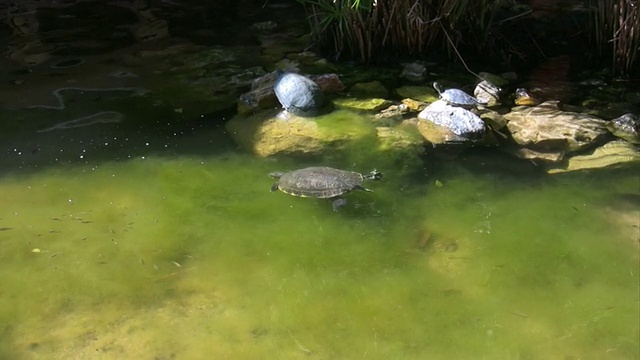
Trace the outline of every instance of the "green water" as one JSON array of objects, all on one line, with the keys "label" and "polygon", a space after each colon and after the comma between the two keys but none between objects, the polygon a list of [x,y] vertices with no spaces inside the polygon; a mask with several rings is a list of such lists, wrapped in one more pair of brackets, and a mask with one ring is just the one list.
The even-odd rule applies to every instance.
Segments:
[{"label": "green water", "polygon": [[[492,151],[470,150],[456,156],[428,156],[423,167],[405,173],[363,154],[367,162],[352,163],[353,155],[327,162],[284,158],[258,159],[236,148],[217,125],[204,122],[166,126],[164,119],[145,125],[143,120],[37,133],[32,131],[52,125],[38,109],[4,139],[5,154],[0,182],[0,358],[13,359],[598,359],[637,359],[639,331],[638,168],[547,176],[527,164]],[[366,172],[376,167],[386,175],[384,181],[366,184],[375,191],[349,194],[347,207],[334,214],[328,201],[293,197],[269,190],[273,181],[267,173],[309,165],[330,165]],[[168,112],[160,108],[146,117],[161,119]]]}]

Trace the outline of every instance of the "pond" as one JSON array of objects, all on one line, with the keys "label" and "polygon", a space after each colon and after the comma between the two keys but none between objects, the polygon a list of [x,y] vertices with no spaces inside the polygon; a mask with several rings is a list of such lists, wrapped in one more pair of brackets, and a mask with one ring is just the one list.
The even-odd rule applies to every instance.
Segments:
[{"label": "pond", "polygon": [[[471,149],[454,156],[425,155],[423,168],[408,174],[386,165],[384,180],[366,184],[375,192],[353,192],[344,208],[336,214],[326,200],[293,197],[271,190],[270,172],[322,164],[366,172],[379,164],[283,158],[257,158],[235,147],[218,121],[182,123],[164,109],[131,105],[145,101],[115,98],[110,109],[122,111],[127,120],[50,129],[52,116],[73,116],[71,111],[36,109],[2,113],[3,117],[22,115],[3,133],[0,226],[2,287],[0,291],[1,357],[15,359],[60,358],[203,358],[373,358],[474,358],[480,354],[486,358],[638,358],[638,168],[548,175],[527,163],[492,150]],[[105,103],[77,102],[86,113],[103,111]]]},{"label": "pond", "polygon": [[[206,60],[184,60],[181,47],[176,53],[183,62],[148,55],[158,49],[136,49],[136,62],[123,53],[58,56],[20,72],[3,59],[0,65],[13,71],[3,75],[0,95],[0,359],[639,359],[640,165],[550,175],[536,165],[491,148],[429,149],[417,159],[390,156],[369,150],[367,142],[332,151],[330,156],[301,157],[285,156],[258,157],[237,146],[224,126],[234,111],[209,109],[207,103],[172,88],[167,68],[203,78],[197,85],[206,90],[225,74]],[[384,174],[383,180],[364,184],[372,192],[354,191],[346,196],[347,204],[336,213],[326,199],[303,198],[270,191],[274,181],[269,174],[310,166],[328,166],[365,173],[375,169]],[[324,125],[358,129],[363,115],[341,110],[335,115],[357,124],[325,118]],[[238,50],[247,57],[232,66],[258,66],[252,51]],[[220,87],[217,92],[235,101],[230,90]],[[95,44],[71,39],[78,46]]]}]

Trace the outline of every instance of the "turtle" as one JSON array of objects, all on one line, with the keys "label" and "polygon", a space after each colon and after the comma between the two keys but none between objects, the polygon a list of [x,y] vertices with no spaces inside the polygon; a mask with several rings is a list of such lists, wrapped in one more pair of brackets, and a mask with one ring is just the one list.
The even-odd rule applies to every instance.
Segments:
[{"label": "turtle", "polygon": [[354,190],[373,191],[362,186],[364,180],[378,180],[382,178],[382,174],[376,170],[374,170],[368,174],[364,174],[328,167],[309,167],[287,172],[273,172],[268,175],[279,180],[271,186],[271,191],[279,190],[287,194],[300,197],[304,197],[325,198],[333,200],[333,210],[337,212],[341,207],[347,204],[346,200],[341,196]]},{"label": "turtle", "polygon": [[541,102],[540,101],[534,97],[524,88],[517,88],[514,93],[514,101],[515,105],[522,106],[533,106],[537,105]]},{"label": "turtle", "polygon": [[633,144],[640,144],[640,116],[628,113],[610,121],[606,125],[610,132],[615,136],[623,139]]},{"label": "turtle", "polygon": [[277,70],[278,77],[275,82],[274,87],[274,92],[279,102],[286,111],[302,117],[312,117],[320,114],[327,109],[327,101],[325,95],[317,83],[305,76],[294,73]]},{"label": "turtle", "polygon": [[434,89],[438,92],[440,99],[444,101],[448,104],[452,106],[467,108],[472,108],[479,105],[486,105],[486,103],[479,102],[477,99],[463,91],[462,90],[453,88],[445,90],[442,85],[436,82],[433,82]]}]

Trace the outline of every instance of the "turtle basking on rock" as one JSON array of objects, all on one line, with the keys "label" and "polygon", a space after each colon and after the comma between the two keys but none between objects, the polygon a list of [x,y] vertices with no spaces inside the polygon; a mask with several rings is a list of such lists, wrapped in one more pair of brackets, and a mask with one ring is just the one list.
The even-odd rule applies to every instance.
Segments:
[{"label": "turtle basking on rock", "polygon": [[310,167],[282,173],[277,171],[268,175],[279,180],[271,187],[271,191],[279,190],[285,193],[295,196],[302,197],[325,198],[333,200],[333,210],[337,212],[341,206],[346,205],[346,200],[341,196],[355,190],[372,191],[361,186],[365,180],[378,180],[382,178],[382,174],[375,170],[370,173],[365,175],[360,173],[327,167]]},{"label": "turtle basking on rock", "polygon": [[317,116],[327,110],[328,103],[324,93],[317,83],[307,77],[295,73],[285,72],[277,70],[278,77],[275,82],[274,89],[275,95],[282,106],[286,111],[298,116],[307,117]]},{"label": "turtle basking on rock", "polygon": [[440,99],[447,103],[448,105],[470,109],[479,105],[487,105],[479,101],[474,97],[459,89],[451,88],[445,90],[443,86],[437,82],[433,82],[434,89],[438,92]]}]

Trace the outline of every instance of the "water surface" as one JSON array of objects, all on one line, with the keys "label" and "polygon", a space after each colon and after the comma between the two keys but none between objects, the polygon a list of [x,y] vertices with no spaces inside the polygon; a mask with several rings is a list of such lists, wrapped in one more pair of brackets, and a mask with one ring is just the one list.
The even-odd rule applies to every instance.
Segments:
[{"label": "water surface", "polygon": [[[0,271],[3,282],[0,292],[0,357],[14,359],[121,359],[125,358],[330,359],[450,359],[454,358],[519,359],[631,359],[639,357],[638,232],[638,168],[549,175],[531,165],[491,150],[470,149],[455,156],[424,156],[424,167],[408,173],[366,157],[368,162],[279,158],[260,159],[236,148],[224,132],[219,119],[182,122],[176,114],[161,108],[139,111],[120,98],[108,108],[128,116],[122,121],[38,132],[71,117],[39,108],[22,114],[22,123],[3,135],[3,169],[0,179]],[[268,173],[310,165],[326,165],[367,172],[376,167],[385,174],[385,180],[366,185],[376,191],[352,193],[341,213],[333,213],[330,202],[271,193]]]}]

